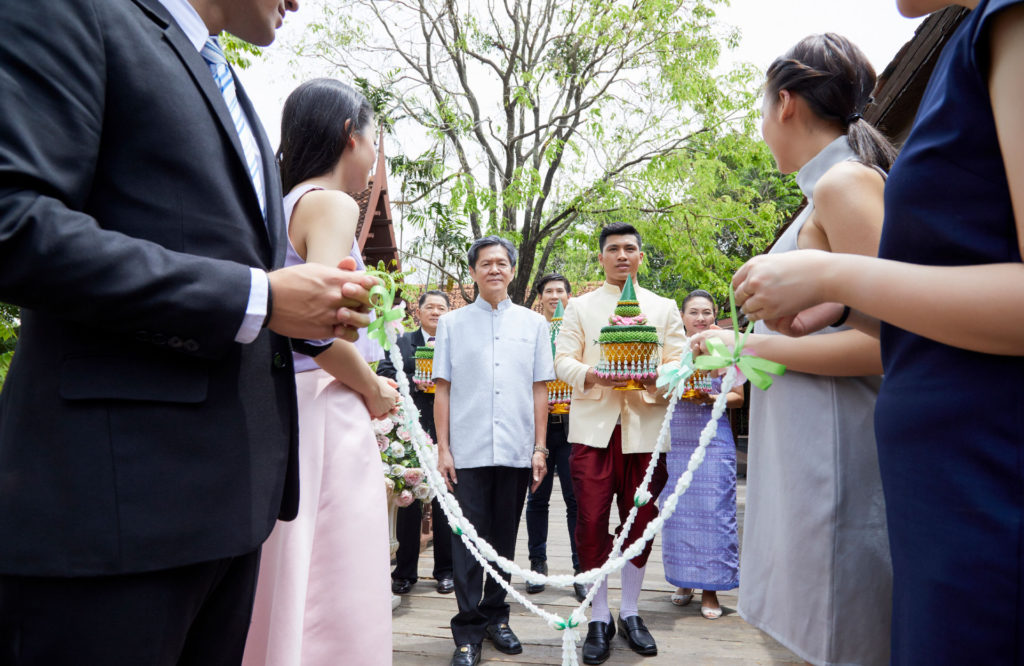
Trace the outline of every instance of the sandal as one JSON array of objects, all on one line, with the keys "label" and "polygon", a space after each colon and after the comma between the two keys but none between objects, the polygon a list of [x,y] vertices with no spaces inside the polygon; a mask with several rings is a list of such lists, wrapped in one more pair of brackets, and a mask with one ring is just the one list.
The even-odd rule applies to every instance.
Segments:
[{"label": "sandal", "polygon": [[680,607],[688,605],[692,601],[693,595],[693,591],[691,588],[689,593],[683,593],[683,590],[688,588],[677,588],[676,592],[672,593],[670,597],[671,603]]},{"label": "sandal", "polygon": [[712,620],[718,619],[722,616],[723,612],[721,608],[712,608],[705,606],[701,606],[700,613],[705,619]]}]

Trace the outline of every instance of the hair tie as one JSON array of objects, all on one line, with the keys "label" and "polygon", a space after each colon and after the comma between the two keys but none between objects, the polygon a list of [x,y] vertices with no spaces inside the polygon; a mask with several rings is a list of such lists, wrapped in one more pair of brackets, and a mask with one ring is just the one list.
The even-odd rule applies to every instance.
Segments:
[{"label": "hair tie", "polygon": [[845,121],[847,125],[849,125],[863,118],[862,114],[858,112],[855,112],[846,117]]}]

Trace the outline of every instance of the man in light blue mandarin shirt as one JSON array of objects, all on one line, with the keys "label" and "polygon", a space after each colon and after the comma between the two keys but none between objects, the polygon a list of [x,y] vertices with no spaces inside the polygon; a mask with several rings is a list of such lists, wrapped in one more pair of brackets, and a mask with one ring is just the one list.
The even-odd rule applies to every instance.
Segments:
[{"label": "man in light blue mandarin shirt", "polygon": [[[555,378],[547,321],[540,314],[511,303],[507,293],[516,259],[515,247],[504,238],[489,236],[475,241],[467,254],[470,273],[480,292],[474,303],[445,315],[439,320],[433,366],[436,387],[434,411],[438,448],[438,469],[457,498],[467,519],[501,556],[513,559],[516,537],[528,486],[537,487],[546,473],[547,382]],[[487,636],[498,650],[507,654],[521,654],[523,646],[508,625],[509,611],[504,589],[494,580],[483,581],[483,570],[458,537],[453,537],[452,560],[459,613],[450,621],[456,648],[451,661],[452,666],[470,666],[479,663],[482,639]]]}]

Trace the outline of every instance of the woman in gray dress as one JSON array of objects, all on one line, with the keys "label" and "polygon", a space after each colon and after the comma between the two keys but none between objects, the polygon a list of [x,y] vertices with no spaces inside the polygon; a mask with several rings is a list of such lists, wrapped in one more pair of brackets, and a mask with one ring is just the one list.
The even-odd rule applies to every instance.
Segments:
[{"label": "woman in gray dress", "polygon": [[[739,614],[812,664],[888,664],[891,576],[884,509],[873,426],[873,410],[882,374],[878,340],[838,323],[819,334],[796,339],[774,334],[759,322],[747,346],[754,354],[786,364],[788,370],[767,392],[752,389],[746,510],[740,565]],[[797,181],[809,203],[774,246],[772,254],[806,248],[876,256],[882,226],[884,175],[896,152],[861,116],[876,81],[873,70],[860,50],[839,35],[825,34],[806,38],[768,68],[762,131],[782,173],[798,172]]]}]

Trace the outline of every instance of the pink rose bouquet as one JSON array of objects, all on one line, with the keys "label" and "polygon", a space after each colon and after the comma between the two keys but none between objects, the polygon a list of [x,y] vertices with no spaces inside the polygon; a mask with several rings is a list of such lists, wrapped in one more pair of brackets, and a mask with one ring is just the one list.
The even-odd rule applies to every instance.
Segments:
[{"label": "pink rose bouquet", "polygon": [[407,468],[403,476],[406,482],[409,487],[414,487],[420,484],[424,477],[422,470],[418,468]]},{"label": "pink rose bouquet", "polygon": [[415,499],[414,494],[410,490],[406,489],[400,492],[395,498],[395,503],[400,507],[408,507]]},{"label": "pink rose bouquet", "polygon": [[[404,417],[404,409],[400,407],[398,414],[389,415],[373,421],[372,426],[380,453],[386,484],[393,494],[394,502],[402,508],[417,500],[428,502],[434,496],[426,481],[425,474],[411,442],[413,434],[403,425]],[[427,444],[433,448],[433,443],[428,436]]]}]

